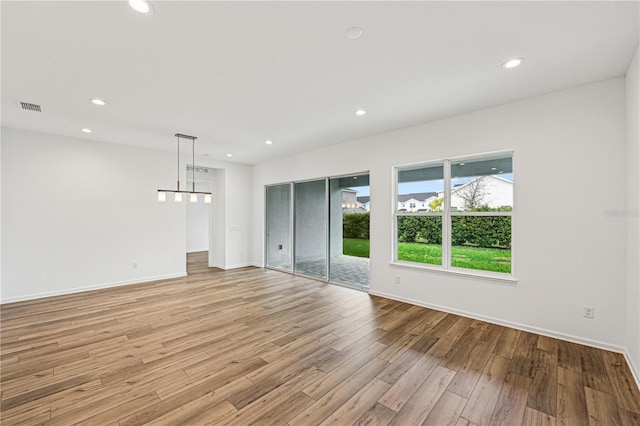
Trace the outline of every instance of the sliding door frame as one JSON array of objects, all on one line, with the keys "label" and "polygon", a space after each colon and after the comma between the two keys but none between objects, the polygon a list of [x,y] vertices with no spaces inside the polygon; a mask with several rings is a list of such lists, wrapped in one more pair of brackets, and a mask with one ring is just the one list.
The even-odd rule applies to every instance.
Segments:
[{"label": "sliding door frame", "polygon": [[[368,289],[355,285],[331,280],[330,241],[331,226],[330,221],[331,204],[330,195],[330,183],[331,179],[365,175],[370,175],[370,171],[357,172],[327,177],[315,178],[293,181],[270,184],[264,186],[264,222],[265,226],[264,235],[264,263],[266,269],[289,273],[293,275],[313,279],[318,281],[330,283],[362,291],[368,291]],[[297,248],[295,243],[296,239],[296,210],[295,206],[296,194],[296,184],[301,183],[324,181],[325,185],[324,227],[325,247],[325,265],[326,277],[324,278],[303,274],[295,271],[296,254]],[[268,265],[268,245],[267,228],[268,224],[267,217],[268,213],[267,204],[267,188],[277,186],[288,185],[290,186],[290,192],[291,196],[289,202],[290,215],[289,220],[289,245],[291,249],[291,265],[289,270],[273,267]]]}]

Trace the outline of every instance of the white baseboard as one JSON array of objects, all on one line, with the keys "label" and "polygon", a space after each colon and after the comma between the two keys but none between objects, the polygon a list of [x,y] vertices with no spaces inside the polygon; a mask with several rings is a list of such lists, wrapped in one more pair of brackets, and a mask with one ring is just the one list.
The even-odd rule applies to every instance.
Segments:
[{"label": "white baseboard", "polygon": [[72,288],[40,293],[36,293],[20,296],[0,299],[0,304],[3,304],[42,298],[54,296],[70,294],[88,291],[108,288],[121,286],[169,279],[183,277],[187,276],[186,271],[184,272],[155,276],[145,277],[122,281],[98,284],[89,286]]},{"label": "white baseboard", "polygon": [[631,358],[627,350],[625,349],[623,353],[628,365],[635,380],[637,386],[640,391],[640,366],[638,366],[633,363]]},{"label": "white baseboard", "polygon": [[623,354],[626,354],[626,348],[622,346],[614,345],[608,343],[567,334],[514,322],[499,319],[474,313],[443,306],[427,303],[373,290],[369,290],[369,294],[416,305],[462,316],[504,326],[567,341]]},{"label": "white baseboard", "polygon": [[215,264],[209,266],[211,267],[215,267],[224,270],[228,270],[242,268],[246,267],[255,266],[254,264],[250,263],[244,263],[242,264],[229,265]]}]

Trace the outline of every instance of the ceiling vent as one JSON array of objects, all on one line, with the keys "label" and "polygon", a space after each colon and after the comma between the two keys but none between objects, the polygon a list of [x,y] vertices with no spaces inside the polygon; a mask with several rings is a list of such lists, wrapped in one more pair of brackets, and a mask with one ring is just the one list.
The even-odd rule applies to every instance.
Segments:
[{"label": "ceiling vent", "polygon": [[42,112],[43,110],[42,106],[40,105],[27,102],[20,101],[16,101],[18,108],[21,110],[36,112]]},{"label": "ceiling vent", "polygon": [[[203,167],[198,167],[197,165],[195,168],[195,172],[202,173],[208,173],[208,169]],[[187,168],[188,171],[193,171],[195,167],[188,165]]]}]

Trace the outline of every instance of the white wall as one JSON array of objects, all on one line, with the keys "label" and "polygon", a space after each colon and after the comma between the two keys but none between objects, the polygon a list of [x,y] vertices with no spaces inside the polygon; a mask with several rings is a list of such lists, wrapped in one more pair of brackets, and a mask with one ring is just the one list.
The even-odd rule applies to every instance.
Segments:
[{"label": "white wall", "polygon": [[[252,222],[255,209],[250,189],[253,181],[253,166],[235,164],[232,166],[228,166],[225,171],[224,187],[225,195],[225,224],[225,260],[224,265],[216,265],[228,269],[248,266],[252,264],[250,256],[252,231]],[[264,211],[262,207],[259,213],[264,220]],[[261,198],[262,202],[264,195],[262,192]]]},{"label": "white wall", "polygon": [[[183,275],[186,271],[186,203],[157,202],[157,188],[175,188],[175,153],[156,151],[13,129],[2,128],[2,236],[2,274],[0,299],[2,303],[44,296]],[[209,263],[226,269],[249,265],[249,249],[251,230],[252,200],[251,196],[252,166],[208,160],[201,165],[215,170],[215,181],[210,225],[213,235]],[[180,178],[186,183],[186,170]]]},{"label": "white wall", "polygon": [[[158,203],[156,190],[161,187],[172,188],[175,184],[175,157],[171,154],[85,140],[3,128],[2,133],[2,302],[70,292],[79,290],[181,275],[185,275],[185,204]],[[137,269],[132,268],[134,261],[138,263]]]},{"label": "white wall", "polygon": [[[625,124],[625,80],[619,78],[373,136],[258,165],[254,169],[254,240],[252,257],[255,264],[262,260],[263,240],[263,186],[271,183],[345,174],[370,169],[372,202],[371,209],[371,292],[543,332],[597,345],[619,348],[625,344],[626,247],[625,240],[625,221],[608,218],[605,210],[625,202]],[[392,266],[392,169],[394,165],[514,148],[515,203],[514,224],[514,262],[518,284],[503,284],[492,281]],[[594,305],[595,319],[582,318],[583,305]],[[595,193],[599,202],[595,207],[590,203]],[[396,275],[400,276],[400,284],[393,283]]]},{"label": "white wall", "polygon": [[224,269],[226,266],[226,204],[224,195],[225,193],[225,181],[226,174],[224,169],[216,169],[214,175],[214,183],[212,193],[213,214],[211,219],[210,225],[212,232],[213,238],[210,242],[209,259],[209,266],[214,266]]},{"label": "white wall", "polygon": [[640,69],[639,64],[640,47],[636,52],[626,75],[626,117],[627,143],[626,147],[627,193],[627,203],[625,211],[625,215],[627,226],[627,292],[626,343],[628,354],[636,374],[636,378],[640,381],[640,228],[639,224],[640,200],[640,127],[639,123],[640,111],[640,87],[639,83]]}]

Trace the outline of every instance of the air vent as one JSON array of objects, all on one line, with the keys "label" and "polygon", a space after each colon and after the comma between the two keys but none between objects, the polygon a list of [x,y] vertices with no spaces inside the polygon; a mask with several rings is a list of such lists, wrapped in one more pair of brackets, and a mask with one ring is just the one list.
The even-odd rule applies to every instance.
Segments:
[{"label": "air vent", "polygon": [[[208,169],[206,168],[196,166],[195,171],[195,172],[204,173],[208,173]],[[188,165],[187,167],[187,171],[193,171],[194,169],[192,166]]]},{"label": "air vent", "polygon": [[35,104],[27,102],[20,101],[16,101],[17,104],[19,109],[22,110],[36,112],[42,112],[43,110],[42,106],[40,105]]}]

